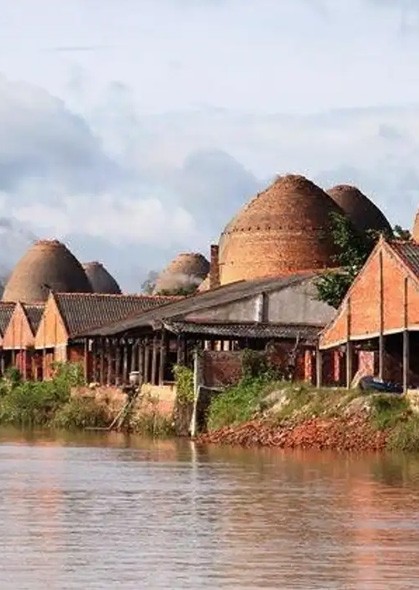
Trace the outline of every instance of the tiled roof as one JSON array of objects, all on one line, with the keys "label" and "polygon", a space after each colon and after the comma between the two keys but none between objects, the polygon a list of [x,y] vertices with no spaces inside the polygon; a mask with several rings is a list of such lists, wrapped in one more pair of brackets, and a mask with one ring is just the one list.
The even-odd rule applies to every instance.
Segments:
[{"label": "tiled roof", "polygon": [[54,297],[66,326],[70,338],[77,336],[92,328],[98,328],[106,324],[122,320],[135,313],[140,313],[180,298],[161,296],[134,295],[71,293],[55,293]]},{"label": "tiled roof", "polygon": [[255,338],[259,339],[278,338],[299,338],[306,342],[315,342],[322,327],[323,326],[315,326],[296,324],[253,323],[224,322],[220,323],[210,322],[212,323],[194,322],[170,321],[164,323],[167,329],[175,333],[190,334],[197,334],[205,336],[241,338]]},{"label": "tiled roof", "polygon": [[151,325],[155,322],[186,315],[190,313],[249,298],[263,292],[267,293],[303,283],[303,282],[318,276],[319,272],[310,271],[278,278],[258,279],[250,281],[242,281],[230,284],[208,291],[196,294],[163,306],[158,309],[143,313],[136,314],[129,318],[108,325],[102,324],[103,328],[90,332],[89,335],[111,335],[120,333],[143,326]]},{"label": "tiled roof", "polygon": [[11,302],[0,302],[0,335],[3,336],[7,328],[13,313],[16,304]]},{"label": "tiled roof", "polygon": [[45,303],[39,304],[22,304],[23,307],[33,334],[35,334],[38,328],[41,321],[42,315],[45,308]]},{"label": "tiled roof", "polygon": [[395,240],[388,242],[391,248],[402,260],[406,265],[413,273],[419,277],[419,244],[413,241],[407,241]]}]

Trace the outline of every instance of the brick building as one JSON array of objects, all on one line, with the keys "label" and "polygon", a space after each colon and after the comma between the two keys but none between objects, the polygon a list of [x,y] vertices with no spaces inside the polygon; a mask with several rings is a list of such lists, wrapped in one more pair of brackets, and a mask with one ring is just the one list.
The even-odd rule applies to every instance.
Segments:
[{"label": "brick building", "polygon": [[36,333],[34,346],[42,355],[42,377],[47,378],[51,376],[52,366],[55,361],[65,362],[66,361],[83,363],[86,376],[88,374],[91,363],[92,352],[87,343],[81,336],[88,329],[98,328],[113,321],[120,321],[132,315],[147,311],[157,306],[173,301],[173,297],[166,297],[139,295],[130,295],[79,293],[50,293]]},{"label": "brick building", "polygon": [[[340,358],[340,366],[335,369],[340,382],[349,386],[355,375],[374,374],[385,380],[392,380],[403,383],[404,388],[419,386],[419,244],[415,241],[389,241],[381,238],[349,290],[334,318],[320,335],[319,349],[322,357],[330,360],[330,352],[334,350],[335,358]],[[319,361],[319,381],[322,376],[322,365]]]},{"label": "brick building", "polygon": [[288,367],[292,364],[295,378],[313,381],[315,377],[315,350],[319,332],[333,317],[335,310],[326,304],[317,300],[315,283],[318,273],[311,271],[278,278],[243,281],[219,287],[149,311],[99,329],[86,332],[87,346],[94,351],[95,360],[93,364],[91,378],[104,384],[112,385],[126,383],[130,371],[139,371],[143,382],[158,385],[173,381],[172,365],[179,363],[190,365],[194,349],[232,351],[247,348],[263,351],[270,347],[278,365]]}]

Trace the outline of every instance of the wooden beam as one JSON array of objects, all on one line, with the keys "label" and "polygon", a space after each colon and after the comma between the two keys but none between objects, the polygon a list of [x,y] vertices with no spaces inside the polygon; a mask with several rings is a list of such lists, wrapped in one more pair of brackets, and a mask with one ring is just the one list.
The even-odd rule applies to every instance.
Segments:
[{"label": "wooden beam", "polygon": [[126,341],[124,341],[123,348],[122,379],[123,384],[126,384],[128,381],[128,346]]},{"label": "wooden beam", "polygon": [[107,367],[107,387],[111,386],[112,382],[112,363],[113,361],[112,356],[113,348],[111,339],[107,338],[106,339],[106,345]]},{"label": "wooden beam", "polygon": [[143,343],[141,339],[139,339],[138,342],[138,368],[139,374],[140,384],[143,382],[144,378],[144,348]]},{"label": "wooden beam", "polygon": [[120,343],[119,339],[116,340],[115,357],[115,386],[119,386],[121,381],[120,376],[121,378],[120,372],[121,374],[121,356]]},{"label": "wooden beam", "polygon": [[379,378],[383,380],[384,372],[384,287],[383,264],[383,255],[381,251],[379,253],[379,294],[380,298],[379,307]]},{"label": "wooden beam", "polygon": [[166,358],[167,344],[168,342],[166,330],[163,327],[161,334],[160,345],[159,368],[158,384],[162,386],[164,379],[164,371]]},{"label": "wooden beam", "polygon": [[353,348],[352,343],[351,341],[347,341],[346,346],[346,386],[348,390],[349,388],[350,390],[352,381],[353,375]]},{"label": "wooden beam", "polygon": [[323,353],[317,346],[316,351],[316,386],[317,388],[321,388],[323,383]]},{"label": "wooden beam", "polygon": [[88,383],[89,379],[89,366],[88,359],[89,353],[88,338],[85,338],[84,341],[84,377],[86,384]]},{"label": "wooden beam", "polygon": [[410,339],[408,329],[409,322],[408,303],[408,277],[405,277],[404,282],[404,321],[403,344],[403,390],[406,394],[409,386],[410,358]]},{"label": "wooden beam", "polygon": [[150,383],[150,373],[149,369],[150,359],[150,346],[149,339],[147,338],[145,339],[144,350],[144,383]]},{"label": "wooden beam", "polygon": [[97,340],[95,337],[92,341],[92,349],[91,353],[92,359],[92,365],[93,383],[97,383],[99,378],[98,375],[98,347]]},{"label": "wooden beam", "polygon": [[104,366],[105,368],[104,347],[105,340],[102,336],[100,339],[100,350],[99,371],[99,379],[100,385],[104,385],[105,383]]},{"label": "wooden beam", "polygon": [[156,334],[153,338],[152,347],[152,357],[151,378],[151,383],[154,385],[158,384],[157,383],[157,350],[158,346],[157,337]]}]

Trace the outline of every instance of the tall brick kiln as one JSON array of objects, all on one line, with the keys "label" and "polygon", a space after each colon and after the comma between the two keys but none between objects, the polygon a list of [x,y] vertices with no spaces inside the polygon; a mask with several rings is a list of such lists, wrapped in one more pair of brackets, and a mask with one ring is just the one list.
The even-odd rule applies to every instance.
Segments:
[{"label": "tall brick kiln", "polygon": [[338,185],[326,191],[327,193],[344,212],[349,218],[355,228],[359,231],[371,230],[389,232],[391,231],[391,227],[387,219],[378,207],[365,195],[357,188],[353,186],[344,184],[345,185]]},{"label": "tall brick kiln", "polygon": [[66,292],[91,293],[92,289],[88,279],[80,263],[64,244],[56,240],[40,240],[33,244],[16,265],[6,285],[3,295],[3,301],[20,301],[26,303],[46,301],[51,290],[58,292]]},{"label": "tall brick kiln", "polygon": [[340,207],[320,188],[303,176],[295,175],[278,177],[274,183],[248,203],[226,227],[221,235],[219,247],[220,281],[223,284],[262,277],[274,277],[302,270],[320,269],[333,265],[334,248],[327,230],[330,223],[331,212],[342,213]]},{"label": "tall brick kiln", "polygon": [[100,262],[94,261],[92,262],[84,263],[83,268],[88,278],[94,293],[103,294],[120,294],[121,292],[120,286],[114,278]]},{"label": "tall brick kiln", "polygon": [[174,293],[184,289],[193,291],[201,284],[209,273],[210,265],[207,259],[201,253],[181,253],[173,260],[169,264],[158,277],[155,288],[154,293]]}]

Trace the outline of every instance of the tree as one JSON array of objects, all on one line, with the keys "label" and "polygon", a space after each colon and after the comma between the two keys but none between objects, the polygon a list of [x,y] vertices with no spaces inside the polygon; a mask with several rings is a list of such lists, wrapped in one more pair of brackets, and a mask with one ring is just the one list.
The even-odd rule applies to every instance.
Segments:
[{"label": "tree", "polygon": [[[337,266],[337,270],[326,272],[316,281],[318,299],[325,302],[334,307],[338,308],[353,281],[361,269],[380,236],[380,232],[369,230],[365,232],[358,232],[346,216],[338,213],[332,213],[329,231],[337,252],[333,259]],[[387,238],[410,235],[410,233],[396,225],[395,232],[382,232]]]}]

